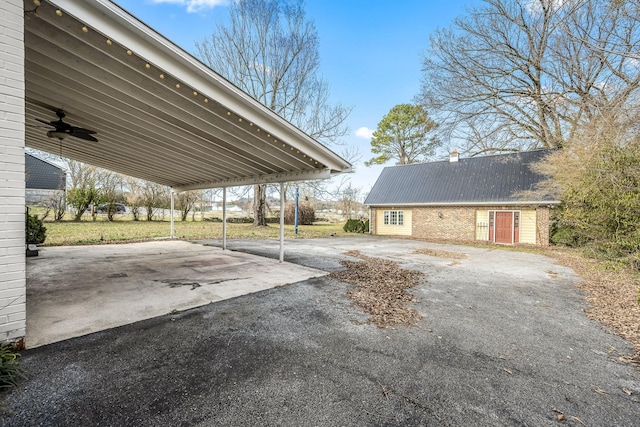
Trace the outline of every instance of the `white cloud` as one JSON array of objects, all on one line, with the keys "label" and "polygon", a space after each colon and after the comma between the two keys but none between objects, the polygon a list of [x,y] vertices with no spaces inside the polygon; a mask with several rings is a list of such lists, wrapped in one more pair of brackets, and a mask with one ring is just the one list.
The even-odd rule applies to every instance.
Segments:
[{"label": "white cloud", "polygon": [[216,6],[228,4],[228,0],[151,0],[155,3],[169,3],[181,5],[185,6],[188,13],[202,12],[202,11],[213,8]]},{"label": "white cloud", "polygon": [[370,139],[371,139],[374,131],[366,127],[361,127],[356,130],[355,135],[361,138]]}]

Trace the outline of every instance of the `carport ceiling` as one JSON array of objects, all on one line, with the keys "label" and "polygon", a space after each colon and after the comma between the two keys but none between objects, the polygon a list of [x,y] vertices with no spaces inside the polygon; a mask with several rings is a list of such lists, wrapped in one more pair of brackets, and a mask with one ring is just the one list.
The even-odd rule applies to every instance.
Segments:
[{"label": "carport ceiling", "polygon": [[[26,96],[26,146],[172,187],[177,191],[248,184],[326,178],[335,173],[350,172],[350,164],[256,101],[187,53],[108,0],[68,0],[42,1],[38,8],[32,0],[25,0]],[[57,121],[55,109],[64,109],[67,124],[97,131],[98,143],[71,137],[62,140],[46,137],[51,127],[36,120]]]}]

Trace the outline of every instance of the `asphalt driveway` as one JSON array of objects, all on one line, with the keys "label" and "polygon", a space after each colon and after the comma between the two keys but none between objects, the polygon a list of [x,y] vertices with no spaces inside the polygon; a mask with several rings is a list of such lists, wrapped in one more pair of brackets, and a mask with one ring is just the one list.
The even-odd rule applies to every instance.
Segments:
[{"label": "asphalt driveway", "polygon": [[[448,426],[551,425],[636,426],[640,423],[640,372],[617,358],[632,351],[629,345],[584,316],[585,303],[573,284],[579,279],[570,270],[541,255],[363,236],[359,237],[287,241],[285,260],[326,271],[339,269],[346,250],[357,249],[366,255],[393,259],[406,268],[422,270],[426,275],[413,294],[421,301],[414,306],[424,318],[417,326],[382,329],[366,324],[366,317],[345,295],[350,286],[325,276],[168,315],[25,351],[21,363],[29,375],[19,388],[4,396],[2,425],[21,426],[200,426],[229,425],[330,426],[407,425]],[[278,256],[278,242],[230,240],[229,248],[274,258]],[[455,260],[412,253],[421,247],[466,253],[467,258]]]}]

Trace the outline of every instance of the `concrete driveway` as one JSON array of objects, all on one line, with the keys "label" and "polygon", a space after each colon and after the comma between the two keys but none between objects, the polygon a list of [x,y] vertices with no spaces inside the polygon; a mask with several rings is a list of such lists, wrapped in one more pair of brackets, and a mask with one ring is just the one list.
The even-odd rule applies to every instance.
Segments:
[{"label": "concrete driveway", "polygon": [[[547,257],[517,252],[361,236],[357,237],[288,241],[286,260],[326,271],[338,269],[345,250],[357,249],[367,255],[393,259],[408,267],[426,272],[423,282],[413,291],[420,301],[414,307],[425,317],[418,326],[382,329],[366,324],[366,317],[345,295],[350,286],[327,277],[318,277],[173,314],[155,318],[25,351],[22,362],[29,378],[4,398],[2,425],[215,426],[221,425],[314,426],[424,425],[429,426],[554,426],[558,425],[637,426],[640,415],[640,372],[620,362],[618,356],[631,352],[630,345],[584,316],[585,303],[574,285],[579,278]],[[229,248],[277,258],[277,242],[232,240]],[[421,247],[466,253],[467,258],[455,260],[412,253]]]},{"label": "concrete driveway", "polygon": [[162,240],[143,243],[41,248],[39,257],[27,258],[27,329],[26,346],[31,348],[178,311],[323,275],[323,271],[240,252],[223,251],[217,248],[176,240]]}]

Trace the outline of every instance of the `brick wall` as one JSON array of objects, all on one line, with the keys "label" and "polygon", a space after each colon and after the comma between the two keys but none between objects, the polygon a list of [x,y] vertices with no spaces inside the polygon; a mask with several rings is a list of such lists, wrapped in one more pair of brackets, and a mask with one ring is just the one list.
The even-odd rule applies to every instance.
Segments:
[{"label": "brick wall", "polygon": [[369,219],[370,223],[369,226],[370,226],[369,230],[370,234],[375,235],[377,234],[376,229],[377,231],[376,224],[377,208],[370,208],[369,211]]},{"label": "brick wall", "polygon": [[[467,207],[463,206],[445,207],[435,207],[405,208],[397,207],[393,208],[412,212],[412,237],[425,239],[465,241],[472,241],[477,240],[476,231],[476,212],[491,210],[521,210],[525,207],[499,206],[493,206],[479,206]],[[549,245],[549,229],[550,209],[546,207],[536,207],[536,244]],[[376,219],[376,208],[371,208],[371,234],[377,234]],[[534,209],[530,206],[525,209]]]},{"label": "brick wall", "polygon": [[419,238],[447,239],[471,241],[475,239],[475,207],[425,207],[425,208],[413,208],[413,236]]},{"label": "brick wall", "polygon": [[547,207],[538,207],[536,210],[536,215],[537,219],[536,230],[537,235],[536,238],[538,244],[545,245],[549,245],[550,239],[550,225],[551,209]]},{"label": "brick wall", "polygon": [[25,335],[26,319],[25,225],[24,220],[25,198],[24,146],[25,142],[24,125],[24,49],[23,6],[22,0],[3,0],[0,4],[0,186],[0,340],[17,340]]}]

